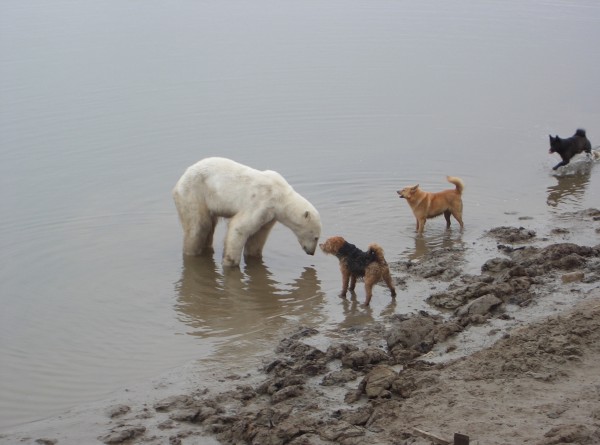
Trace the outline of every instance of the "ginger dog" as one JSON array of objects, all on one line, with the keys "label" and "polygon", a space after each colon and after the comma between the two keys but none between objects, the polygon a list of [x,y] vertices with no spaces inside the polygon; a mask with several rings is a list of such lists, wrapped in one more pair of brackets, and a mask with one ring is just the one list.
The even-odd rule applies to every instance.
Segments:
[{"label": "ginger dog", "polygon": [[365,306],[369,306],[372,296],[372,287],[380,281],[384,280],[391,292],[393,298],[397,295],[391,277],[388,265],[384,257],[384,250],[377,244],[370,244],[366,253],[354,245],[347,242],[342,236],[329,237],[324,243],[319,245],[324,253],[335,255],[339,260],[340,268],[342,275],[342,289],[340,296],[344,298],[348,290],[354,291],[357,279],[364,278],[366,295]]},{"label": "ginger dog", "polygon": [[423,232],[427,218],[433,218],[443,214],[447,223],[447,228],[450,228],[450,214],[460,223],[461,230],[464,226],[462,216],[463,205],[462,200],[462,193],[464,189],[464,182],[458,177],[447,176],[447,181],[455,185],[456,189],[450,189],[435,193],[427,192],[420,189],[418,185],[406,187],[396,192],[400,198],[406,199],[412,210],[416,218],[417,226],[417,232],[421,235]]}]

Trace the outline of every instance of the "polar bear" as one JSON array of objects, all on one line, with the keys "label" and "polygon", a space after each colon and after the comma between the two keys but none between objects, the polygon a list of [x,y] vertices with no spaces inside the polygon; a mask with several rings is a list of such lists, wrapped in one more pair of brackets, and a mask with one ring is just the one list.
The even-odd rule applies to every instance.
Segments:
[{"label": "polar bear", "polygon": [[204,159],[189,167],[181,177],[175,186],[172,193],[184,233],[183,250],[186,255],[201,255],[204,251],[212,248],[214,231],[219,217],[230,218],[225,240],[223,259],[223,266],[236,266],[240,264],[242,251],[245,257],[261,257],[263,248],[271,229],[277,221],[294,231],[301,246],[307,254],[314,255],[322,227],[319,213],[311,203],[295,191],[279,173],[270,170],[259,171],[226,158],[211,157]]}]

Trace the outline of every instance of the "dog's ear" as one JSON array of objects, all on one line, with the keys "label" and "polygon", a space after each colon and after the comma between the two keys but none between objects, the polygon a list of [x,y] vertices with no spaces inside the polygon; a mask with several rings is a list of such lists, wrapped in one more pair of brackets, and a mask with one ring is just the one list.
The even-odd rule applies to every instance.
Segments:
[{"label": "dog's ear", "polygon": [[419,184],[415,185],[414,187],[412,187],[411,191],[415,191],[419,188]]}]

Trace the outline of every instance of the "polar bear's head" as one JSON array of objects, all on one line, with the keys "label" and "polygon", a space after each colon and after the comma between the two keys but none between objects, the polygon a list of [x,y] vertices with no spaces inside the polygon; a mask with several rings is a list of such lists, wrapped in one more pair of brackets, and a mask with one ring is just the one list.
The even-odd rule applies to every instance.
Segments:
[{"label": "polar bear's head", "polygon": [[294,232],[300,244],[305,252],[310,255],[314,255],[321,232],[321,221],[319,213],[313,205],[290,187],[290,193],[280,196],[280,202],[284,203],[276,209],[276,219]]},{"label": "polar bear's head", "polygon": [[314,255],[321,232],[321,222],[319,213],[314,208],[309,210],[304,211],[299,219],[300,223],[294,231],[300,244],[305,252],[310,255]]}]

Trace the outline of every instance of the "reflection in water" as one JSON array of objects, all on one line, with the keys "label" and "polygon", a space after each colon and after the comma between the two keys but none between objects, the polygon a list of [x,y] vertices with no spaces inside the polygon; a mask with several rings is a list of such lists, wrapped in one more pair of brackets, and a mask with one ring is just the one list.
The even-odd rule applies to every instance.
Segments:
[{"label": "reflection in water", "polygon": [[592,169],[594,164],[591,162],[578,162],[564,166],[562,172],[553,176],[557,179],[557,184],[547,188],[548,197],[547,198],[547,204],[552,207],[556,207],[563,202],[580,202],[589,183]]},{"label": "reflection in water", "polygon": [[427,254],[436,249],[443,248],[463,247],[462,232],[460,231],[453,231],[450,229],[438,234],[431,234],[433,235],[424,234],[415,236],[415,245],[414,250],[408,249],[404,252],[409,260],[420,260]]},{"label": "reflection in water", "polygon": [[276,280],[270,270],[259,260],[247,263],[243,269],[235,268],[222,269],[211,256],[192,257],[184,256],[182,274],[181,278],[175,287],[177,298],[175,308],[183,322],[192,328],[190,335],[215,338],[224,341],[228,347],[224,354],[244,352],[249,354],[258,349],[257,341],[265,342],[274,335],[293,317],[306,324],[314,324],[322,321],[319,309],[323,304],[325,295],[321,289],[316,270],[311,267],[305,268],[299,277],[289,284],[282,283]]},{"label": "reflection in water", "polygon": [[[359,296],[353,291],[349,291],[350,298],[341,297],[344,319],[339,325],[342,328],[348,328],[354,326],[363,326],[374,322],[374,319],[371,306],[363,306],[364,301],[361,301]],[[364,298],[363,294],[362,298]]]},{"label": "reflection in water", "polygon": [[[338,323],[340,328],[350,328],[356,326],[364,326],[372,323],[376,320],[373,314],[372,306],[364,306],[364,294],[362,294],[350,291],[350,298],[341,298],[344,318],[342,322]],[[381,312],[380,316],[394,315],[396,306],[396,299],[390,297],[390,301]]]}]

